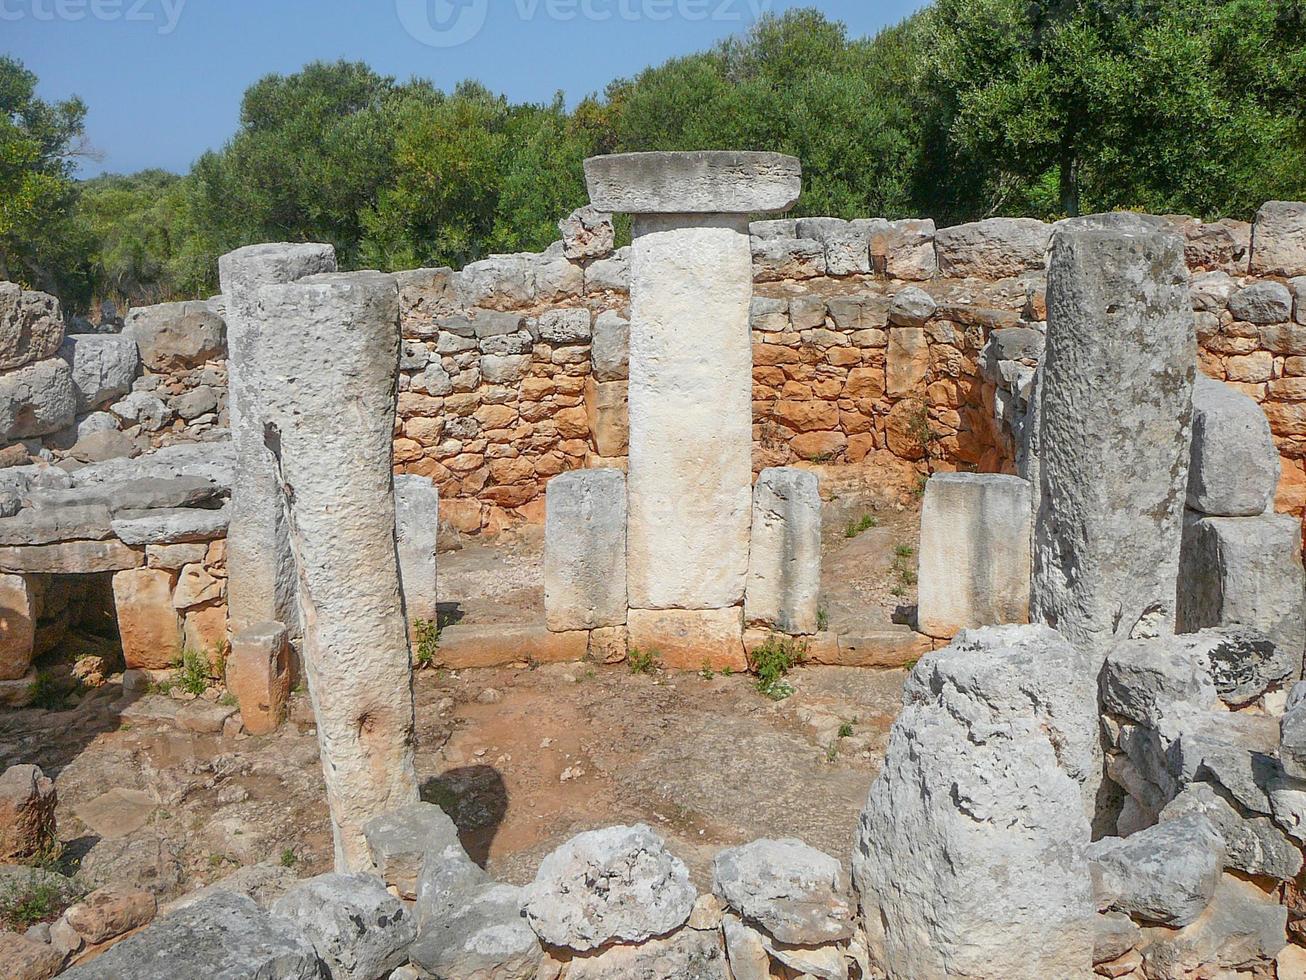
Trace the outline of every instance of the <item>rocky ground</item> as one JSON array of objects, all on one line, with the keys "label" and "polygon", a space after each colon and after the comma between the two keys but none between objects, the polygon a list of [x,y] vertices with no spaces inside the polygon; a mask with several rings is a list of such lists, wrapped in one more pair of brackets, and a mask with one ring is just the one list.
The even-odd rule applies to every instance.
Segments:
[{"label": "rocky ground", "polygon": [[[826,667],[802,667],[790,675],[794,696],[775,702],[757,692],[753,677],[634,672],[629,665],[568,664],[538,667],[521,666],[458,672],[425,669],[417,675],[417,764],[425,797],[453,815],[469,853],[499,880],[526,883],[544,854],[580,831],[618,823],[646,822],[659,830],[705,888],[709,859],[719,848],[761,837],[794,836],[843,859],[850,849],[856,817],[879,764],[905,673]],[[112,681],[64,711],[30,709],[0,713],[0,767],[32,762],[56,778],[65,870],[77,870],[86,887],[112,882],[143,884],[167,899],[253,864],[273,864],[305,876],[330,869],[331,844],[315,735],[306,697],[297,694],[291,724],[267,737],[188,731],[178,726],[176,697],[142,691],[128,696]],[[916,539],[915,508],[835,500],[827,516],[826,607],[832,629],[887,623],[914,595],[897,548]],[[520,622],[538,614],[540,596],[538,536],[527,533],[499,546],[471,545],[441,556],[441,587],[450,616],[470,622]],[[876,522],[850,538],[846,528],[869,514]]]}]

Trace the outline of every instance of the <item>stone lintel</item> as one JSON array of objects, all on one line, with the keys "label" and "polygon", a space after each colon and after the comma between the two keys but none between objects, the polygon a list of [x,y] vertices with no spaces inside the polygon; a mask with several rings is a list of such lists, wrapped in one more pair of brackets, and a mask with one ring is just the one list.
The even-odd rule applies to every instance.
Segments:
[{"label": "stone lintel", "polygon": [[796,158],[778,153],[729,151],[631,153],[590,158],[583,163],[592,204],[602,211],[638,214],[661,213],[754,213],[786,211],[796,203],[801,191],[801,162]]}]

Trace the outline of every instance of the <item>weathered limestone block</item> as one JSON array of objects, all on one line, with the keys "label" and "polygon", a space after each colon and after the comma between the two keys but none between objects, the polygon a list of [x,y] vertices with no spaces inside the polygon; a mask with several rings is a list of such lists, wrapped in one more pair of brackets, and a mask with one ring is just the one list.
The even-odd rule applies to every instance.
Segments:
[{"label": "weathered limestone block", "polygon": [[696,897],[686,865],[667,850],[663,839],[644,824],[627,827],[614,827],[580,834],[559,847],[542,861],[534,881],[522,891],[521,907],[531,927],[548,944],[584,952],[614,942],[639,942],[668,933],[687,922]]},{"label": "weathered limestone block", "polygon": [[550,630],[560,632],[618,626],[626,623],[627,602],[626,579],[626,482],[623,473],[613,469],[593,469],[560,474],[549,481],[546,493],[544,576],[546,622]]},{"label": "weathered limestone block", "polygon": [[325,980],[329,976],[309,940],[290,922],[264,914],[251,898],[219,890],[207,897],[167,916],[85,964],[75,967],[61,975],[69,980],[102,980],[107,977],[129,977],[133,980],[175,980],[180,977],[249,978],[276,978],[280,980]]},{"label": "weathered limestone block", "polygon": [[1286,944],[1287,907],[1265,894],[1257,884],[1226,875],[1218,883],[1214,898],[1206,913],[1189,926],[1179,930],[1160,928],[1145,932],[1142,973],[1148,977],[1187,977],[1233,973],[1235,968],[1254,964],[1265,969]]},{"label": "weathered limestone block", "polygon": [[414,712],[410,653],[399,579],[392,457],[400,333],[397,285],[393,277],[378,273],[320,274],[294,283],[262,285],[254,313],[261,324],[277,326],[275,342],[264,343],[260,371],[265,377],[294,376],[298,384],[265,392],[266,445],[274,446],[278,495],[289,503],[289,538],[297,574],[304,627],[303,654],[318,731],[335,844],[337,871],[367,870],[371,865],[361,827],[370,818],[418,798],[413,761]]},{"label": "weathered limestone block", "polygon": [[1191,924],[1204,912],[1211,901],[1222,872],[1226,854],[1223,840],[1208,817],[1197,813],[1181,816],[1138,832],[1126,838],[1107,837],[1089,844],[1088,853],[1098,909],[1124,912],[1135,918],[1177,928]]},{"label": "weathered limestone block", "polygon": [[609,291],[623,293],[629,290],[629,265],[630,247],[626,246],[619,249],[610,257],[593,261],[584,271],[584,288],[589,293]]},{"label": "weathered limestone block", "polygon": [[895,327],[889,330],[886,371],[886,393],[896,398],[914,395],[919,396],[924,392],[924,384],[929,368],[929,351],[925,330],[918,327]]},{"label": "weathered limestone block", "polygon": [[147,568],[134,568],[116,572],[113,578],[113,592],[125,664],[130,669],[164,669],[172,666],[181,656],[183,641],[181,620],[172,602],[173,576],[167,570]]},{"label": "weathered limestone block", "polygon": [[61,542],[57,544],[17,547],[0,547],[0,572],[22,574],[81,574],[132,569],[144,564],[144,549],[135,549],[117,540],[83,540]]},{"label": "weathered limestone block", "polygon": [[1298,202],[1270,201],[1263,204],[1257,213],[1253,228],[1250,272],[1254,275],[1291,277],[1306,275],[1306,203]]},{"label": "weathered limestone block", "polygon": [[13,517],[0,519],[0,545],[11,546],[48,544],[69,540],[104,540],[114,536],[110,526],[112,517],[108,507],[100,504],[75,505],[39,510],[29,508],[20,511]]},{"label": "weathered limestone block", "polygon": [[65,339],[59,350],[59,356],[70,365],[78,413],[89,412],[128,393],[139,371],[140,359],[136,342],[128,335],[75,335]]},{"label": "weathered limestone block", "polygon": [[[716,930],[708,932],[684,929],[664,938],[656,938],[637,945],[612,944],[596,956],[573,958],[567,966],[567,980],[643,980],[647,978],[675,978],[679,980],[718,980],[730,976],[720,935]],[[734,971],[734,980],[747,980],[747,976]]]},{"label": "weathered limestone block", "polygon": [[646,610],[630,609],[628,613],[628,649],[656,655],[663,666],[680,670],[699,670],[706,666],[715,671],[729,670],[740,672],[748,668],[742,640],[743,628],[743,609],[738,607],[723,609],[693,610]]},{"label": "weathered limestone block", "polygon": [[209,541],[224,537],[228,533],[231,510],[230,506],[217,509],[195,508],[163,508],[147,510],[125,510],[118,513],[111,523],[112,531],[126,544],[138,546]]},{"label": "weathered limestone block", "polygon": [[750,248],[756,281],[763,282],[810,279],[827,274],[824,247],[817,241],[793,238],[789,239],[750,239]]},{"label": "weathered limestone block", "polygon": [[33,489],[24,499],[24,505],[38,511],[75,506],[104,506],[114,512],[168,508],[202,507],[212,504],[224,491],[213,480],[202,476],[178,476],[174,477],[148,477],[80,486],[74,489]]},{"label": "weathered limestone block", "polygon": [[595,319],[591,344],[592,369],[594,380],[600,382],[627,380],[629,372],[630,323],[615,312],[609,310],[602,313]]},{"label": "weathered limestone block", "polygon": [[558,226],[562,236],[563,255],[568,259],[579,260],[602,258],[613,253],[615,236],[612,215],[598,210],[592,206],[587,205],[574,211],[567,217],[558,222]]},{"label": "weathered limestone block", "polygon": [[459,902],[444,915],[423,920],[418,936],[409,951],[410,959],[423,969],[425,976],[443,977],[492,978],[496,980],[533,980],[543,954],[539,942],[522,913],[523,889],[509,885],[487,882],[465,893]]},{"label": "weathered limestone block", "polygon": [[629,425],[628,386],[626,382],[597,382],[587,377],[585,387],[585,406],[589,432],[592,436],[597,454],[605,458],[615,458],[627,455],[629,444]]},{"label": "weathered limestone block", "polygon": [[1031,506],[1031,485],[1024,479],[994,474],[945,473],[933,475],[927,483],[920,521],[918,628],[928,635],[948,639],[967,627],[1029,622]]},{"label": "weathered limestone block", "polygon": [[418,896],[418,886],[428,854],[434,860],[447,848],[456,847],[461,850],[457,829],[452,820],[436,805],[418,802],[376,817],[364,825],[364,832],[376,871],[388,885],[396,888],[401,898],[414,901]]},{"label": "weathered limestone block", "polygon": [[225,680],[228,690],[238,700],[245,729],[252,735],[266,734],[275,730],[284,718],[291,685],[291,669],[289,640],[285,626],[274,621],[247,627],[233,634],[225,666]]},{"label": "weathered limestone block", "polygon": [[76,393],[69,364],[60,358],[51,358],[31,363],[5,374],[0,374],[0,441],[9,441],[53,433],[74,424],[76,408]]},{"label": "weathered limestone block", "polygon": [[981,221],[939,229],[934,236],[939,273],[945,277],[995,279],[1018,275],[1026,271],[1044,268],[1052,227],[1036,219],[1024,218],[989,218]]},{"label": "weathered limestone block", "polygon": [[[123,334],[136,341],[143,363],[154,372],[166,372],[193,367],[225,354],[227,324],[203,301],[184,301],[132,309],[127,314]],[[228,315],[238,310],[239,300],[231,294],[229,280],[223,279],[223,289],[228,295]]]},{"label": "weathered limestone block", "polygon": [[1292,315],[1292,297],[1287,287],[1281,283],[1273,281],[1263,281],[1249,284],[1233,293],[1227,306],[1236,320],[1259,325],[1275,324],[1288,322]]},{"label": "weathered limestone block", "polygon": [[37,614],[33,593],[26,578],[20,575],[0,574],[0,681],[17,680],[25,676],[31,666]]},{"label": "weathered limestone block", "polygon": [[396,533],[400,579],[408,622],[421,621],[438,622],[437,557],[439,510],[439,491],[430,478],[416,475],[395,476]]},{"label": "weathered limestone block", "polygon": [[272,916],[291,922],[312,944],[327,967],[332,980],[374,980],[407,962],[407,951],[416,935],[416,917],[401,901],[390,894],[380,880],[371,874],[325,874],[297,883],[270,906]]},{"label": "weathered limestone block", "polygon": [[43,360],[54,356],[64,337],[64,322],[58,300],[47,293],[25,290],[15,282],[0,282],[0,371],[9,371],[35,361]]},{"label": "weathered limestone block", "polygon": [[1182,554],[1178,578],[1178,631],[1192,632],[1213,626],[1243,625],[1258,628],[1295,663],[1294,676],[1299,674],[1306,643],[1306,613],[1303,609],[1306,581],[1301,558],[1301,534],[1299,521],[1288,515],[1271,514],[1242,518],[1206,517],[1190,513],[1185,521]]},{"label": "weathered limestone block", "polygon": [[8,767],[0,776],[0,862],[9,863],[23,861],[50,847],[56,840],[56,816],[57,794],[53,780],[45,776],[41,769],[33,765],[16,765]]},{"label": "weathered limestone block", "polygon": [[1192,457],[1186,506],[1202,514],[1232,517],[1261,515],[1272,503],[1279,483],[1280,461],[1265,414],[1253,399],[1228,385],[1199,374],[1193,391],[1193,411]]},{"label": "weathered limestone block", "polygon": [[[752,290],[745,216],[708,215],[696,218],[651,216],[636,218],[632,265],[629,409],[630,426],[628,576],[631,604],[641,608],[721,609],[742,602],[747,571],[752,487],[752,347],[748,325]],[[687,332],[695,336],[695,344],[683,343]]]},{"label": "weathered limestone block", "polygon": [[938,269],[935,248],[936,229],[934,219],[907,219],[892,221],[877,218],[853,223],[865,227],[868,235],[870,256],[873,270],[894,279],[910,281],[924,281],[933,278]]},{"label": "weathered limestone block", "polygon": [[[731,213],[745,215],[751,212],[786,211],[796,202],[801,190],[801,163],[795,158],[774,153],[723,151],[700,151],[676,153],[637,153],[591,158],[585,161],[585,173],[592,204],[601,211],[646,214]],[[748,232],[746,222],[742,227],[746,242]]]},{"label": "weathered limestone block", "polygon": [[[925,656],[906,682],[903,710],[892,729],[884,768],[872,787],[857,831],[852,871],[874,957],[892,980],[932,980],[945,977],[1084,978],[1091,977],[1095,910],[1085,849],[1091,837],[1081,786],[1063,764],[1064,750],[1034,689],[1053,692],[1078,669],[1092,689],[1086,657],[1068,648],[1055,666],[1041,659],[1038,643],[1055,637],[1043,627],[981,631],[996,641],[972,652],[957,647]],[[1092,717],[1091,740],[1096,740],[1096,705],[1081,705],[1080,729]],[[1064,706],[1089,699],[1065,692]],[[1035,640],[1003,647],[1001,638]]]},{"label": "weathered limestone block", "polygon": [[272,451],[265,444],[265,401],[270,392],[284,386],[285,381],[269,377],[269,349],[282,343],[284,325],[265,322],[256,311],[258,288],[264,284],[283,283],[336,269],[334,250],[330,245],[254,245],[225,255],[219,261],[220,281],[227,300],[229,411],[237,474],[232,491],[233,522],[227,534],[231,572],[228,585],[230,616],[235,630],[259,622],[279,621],[298,632],[295,577]]},{"label": "weathered limestone block", "polygon": [[508,626],[494,625],[456,625],[445,628],[441,633],[437,659],[438,665],[452,669],[498,666],[529,660],[539,663],[556,663],[581,661],[585,658],[589,647],[590,633],[583,630],[552,632],[543,625]]},{"label": "weathered limestone block", "polygon": [[115,938],[147,924],[153,920],[157,912],[157,900],[150,891],[125,885],[109,885],[95,890],[65,911],[63,920],[90,946]]},{"label": "weathered limestone block", "polygon": [[871,269],[867,228],[858,223],[834,218],[802,218],[795,221],[796,238],[818,241],[824,247],[827,274],[831,276],[844,276],[869,273]]},{"label": "weathered limestone block", "polygon": [[792,468],[771,468],[762,471],[754,488],[750,554],[744,618],[749,626],[766,626],[788,635],[811,635],[818,631],[821,565],[821,506],[818,480],[815,474]]},{"label": "weathered limestone block", "polygon": [[1048,281],[1048,343],[1038,382],[1038,479],[1031,618],[1052,625],[1073,643],[1102,657],[1118,639],[1172,632],[1184,503],[1187,495],[1196,345],[1181,238],[1164,233],[1090,228],[1064,228],[1054,237]]},{"label": "weathered limestone block", "polygon": [[[1269,817],[1249,815],[1226,800],[1224,796],[1208,783],[1191,783],[1160,812],[1161,823],[1192,814],[1198,814],[1210,821],[1223,841],[1225,853],[1224,866],[1251,874],[1267,876],[1286,881],[1295,879],[1304,865],[1301,851]],[[1276,801],[1277,789],[1281,784],[1272,784],[1271,801],[1277,820],[1280,812]]]},{"label": "weathered limestone block", "polygon": [[789,838],[778,840],[760,840],[720,852],[713,861],[712,892],[747,920],[757,923],[781,943],[817,946],[847,940],[853,935],[855,915],[847,877],[839,861],[795,839]]}]

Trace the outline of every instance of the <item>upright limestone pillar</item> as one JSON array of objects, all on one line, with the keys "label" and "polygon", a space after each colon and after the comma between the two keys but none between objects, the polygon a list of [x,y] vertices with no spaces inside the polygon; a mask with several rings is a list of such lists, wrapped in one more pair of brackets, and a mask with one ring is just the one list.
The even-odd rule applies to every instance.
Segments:
[{"label": "upright limestone pillar", "polygon": [[280,342],[284,325],[264,322],[255,313],[258,290],[262,285],[291,282],[309,275],[336,271],[334,248],[323,244],[264,244],[244,247],[219,258],[220,284],[226,299],[230,426],[236,461],[227,544],[229,613],[232,633],[269,621],[282,622],[295,634],[299,633],[293,571],[282,503],[278,492],[273,458],[265,443],[264,392],[279,383],[266,377],[266,345]]},{"label": "upright limestone pillar", "polygon": [[1196,344],[1181,237],[1105,218],[1068,227],[1054,235],[1047,290],[1048,319],[1047,344],[1039,388],[1039,489],[1033,553],[1032,619],[1053,627],[1083,651],[1102,657],[1117,640],[1174,632],[1176,587],[1189,468]]},{"label": "upright limestone pillar", "polygon": [[[628,587],[632,611],[681,610],[676,629],[681,641],[701,628],[715,634],[742,631],[742,605],[748,568],[752,494],[751,335],[752,265],[748,226],[750,213],[787,210],[798,199],[802,169],[797,159],[770,153],[696,152],[631,154],[590,159],[584,164],[592,204],[601,211],[633,213],[629,376]],[[631,643],[659,646],[657,636],[636,637],[637,622],[666,622],[666,617],[631,617]]]},{"label": "upright limestone pillar", "polygon": [[392,466],[392,432],[396,406],[400,335],[397,285],[393,276],[372,272],[313,276],[288,284],[262,286],[258,293],[257,316],[280,331],[276,343],[266,344],[262,374],[279,383],[266,391],[266,441],[273,454],[279,492],[288,504],[288,538],[296,570],[303,627],[303,657],[316,719],[335,842],[336,870],[362,870],[371,866],[362,828],[370,818],[418,800],[413,758],[414,712],[409,643],[404,620],[395,537],[396,511]]}]

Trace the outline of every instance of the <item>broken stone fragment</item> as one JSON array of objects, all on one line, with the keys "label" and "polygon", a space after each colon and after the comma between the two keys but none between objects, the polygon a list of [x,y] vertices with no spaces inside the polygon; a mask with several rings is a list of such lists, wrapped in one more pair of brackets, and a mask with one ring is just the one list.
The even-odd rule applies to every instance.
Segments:
[{"label": "broken stone fragment", "polygon": [[271,904],[271,915],[291,922],[312,944],[326,965],[332,980],[374,980],[406,962],[408,949],[417,934],[415,916],[401,901],[390,894],[379,879],[369,874],[325,874],[296,884]]},{"label": "broken stone fragment", "polygon": [[490,882],[478,886],[463,896],[457,906],[438,918],[424,920],[408,954],[411,960],[429,974],[438,977],[492,977],[496,980],[530,980],[535,976],[542,954],[541,944],[522,913],[522,888]]},{"label": "broken stone fragment", "polygon": [[1193,430],[1192,457],[1186,505],[1196,512],[1214,516],[1254,516],[1263,514],[1273,501],[1280,474],[1280,462],[1266,415],[1252,398],[1222,382],[1199,375],[1193,391]]},{"label": "broken stone fragment", "polygon": [[418,897],[418,882],[428,855],[438,855],[446,848],[456,845],[460,848],[456,826],[440,807],[427,803],[419,802],[375,817],[364,825],[363,831],[377,872],[387,884],[396,888],[403,899],[413,900]]},{"label": "broken stone fragment", "polygon": [[1105,838],[1090,845],[1087,851],[1098,909],[1119,911],[1143,920],[1180,928],[1196,920],[1208,907],[1222,872],[1225,856],[1224,843],[1211,821],[1199,812],[1184,815],[1123,838]]},{"label": "broken stone fragment", "polygon": [[58,300],[47,293],[25,290],[15,282],[0,282],[0,371],[11,371],[32,362],[54,357],[64,337],[64,321]]},{"label": "broken stone fragment", "polygon": [[95,945],[124,934],[149,923],[155,916],[158,907],[155,896],[149,891],[118,886],[107,886],[94,891],[66,910],[64,917],[68,923],[87,944]]},{"label": "broken stone fragment", "polygon": [[192,367],[226,354],[226,323],[203,301],[184,301],[131,309],[127,314],[123,334],[134,340],[140,351],[141,360],[153,371],[163,373]]},{"label": "broken stone fragment", "polygon": [[586,952],[612,942],[642,942],[650,937],[664,935],[686,923],[696,898],[685,864],[668,852],[662,839],[644,824],[586,832],[563,844],[543,860],[534,881],[523,890],[521,906],[532,928],[548,944]]},{"label": "broken stone fragment", "polygon": [[[1238,804],[1227,799],[1213,786],[1207,783],[1191,783],[1161,811],[1160,820],[1164,822],[1188,814],[1199,814],[1208,818],[1225,843],[1225,866],[1250,874],[1267,876],[1282,880],[1294,880],[1304,864],[1301,851],[1270,818],[1246,813]],[[1271,803],[1275,811],[1275,821],[1279,820],[1279,806],[1275,802],[1276,788],[1285,784],[1281,782],[1270,785]]]},{"label": "broken stone fragment", "polygon": [[712,891],[746,920],[759,926],[777,940],[789,944],[820,945],[850,939],[854,929],[848,879],[838,861],[796,839],[760,840],[720,852],[713,862]]},{"label": "broken stone fragment", "polygon": [[[655,938],[637,945],[610,944],[595,956],[573,958],[567,968],[566,980],[642,980],[654,978],[675,978],[679,980],[719,980],[726,975],[726,956],[719,933],[685,929],[664,938]],[[734,980],[747,980],[748,974],[735,971]]]},{"label": "broken stone fragment", "polygon": [[35,765],[16,765],[8,768],[0,776],[0,863],[23,861],[39,853],[56,841],[56,815],[57,796],[54,782]]},{"label": "broken stone fragment", "polygon": [[763,469],[754,488],[751,539],[745,601],[745,620],[748,625],[768,627],[787,635],[810,635],[818,632],[821,565],[821,505],[817,475],[790,467]]}]

